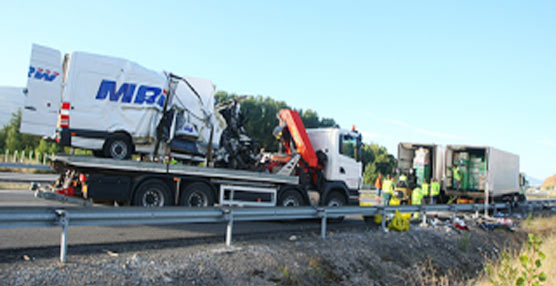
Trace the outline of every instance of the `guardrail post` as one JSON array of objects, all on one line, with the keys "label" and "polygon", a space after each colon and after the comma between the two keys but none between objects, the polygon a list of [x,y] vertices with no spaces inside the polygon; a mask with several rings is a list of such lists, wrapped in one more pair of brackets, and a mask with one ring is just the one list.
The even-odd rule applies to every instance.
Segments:
[{"label": "guardrail post", "polygon": [[387,228],[386,227],[386,214],[385,207],[383,207],[380,209],[381,217],[382,215],[381,227],[383,232],[388,232]]},{"label": "guardrail post", "polygon": [[473,210],[475,211],[474,218],[474,219],[478,219],[479,217],[479,209],[477,205],[475,204],[473,204]]},{"label": "guardrail post", "polygon": [[228,209],[226,209],[225,208],[224,213],[226,216],[228,221],[227,225],[226,234],[226,245],[227,247],[231,247],[232,240],[233,222],[233,214],[232,210]]},{"label": "guardrail post", "polygon": [[322,208],[321,208],[317,209],[318,216],[321,218],[321,239],[326,239],[326,227],[327,219],[326,210]]},{"label": "guardrail post", "polygon": [[450,208],[453,213],[452,219],[455,219],[457,216],[457,207],[455,205],[451,205]]},{"label": "guardrail post", "polygon": [[422,221],[421,225],[424,226],[428,225],[427,224],[427,213],[426,208],[422,205],[420,205],[420,209],[422,217]]},{"label": "guardrail post", "polygon": [[512,204],[511,202],[507,202],[506,205],[507,205],[508,215],[511,215],[512,213],[512,207],[513,209]]},{"label": "guardrail post", "polygon": [[67,216],[67,212],[64,210],[56,210],[58,224],[62,226],[61,240],[60,249],[60,262],[62,263],[66,263],[67,246],[68,242],[68,233],[69,219]]}]

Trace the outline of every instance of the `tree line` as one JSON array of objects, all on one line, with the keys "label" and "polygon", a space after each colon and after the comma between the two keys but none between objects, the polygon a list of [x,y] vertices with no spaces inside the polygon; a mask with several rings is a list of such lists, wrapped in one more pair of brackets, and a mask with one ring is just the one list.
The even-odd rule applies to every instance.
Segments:
[{"label": "tree line", "polygon": [[[277,151],[278,142],[271,133],[279,123],[278,119],[276,115],[282,109],[293,109],[298,111],[306,128],[333,127],[340,127],[333,118],[319,117],[318,113],[311,109],[304,110],[292,108],[283,101],[278,101],[269,97],[257,96],[249,96],[241,102],[241,111],[247,118],[245,127],[248,134],[257,142],[268,151]],[[25,150],[27,154],[30,151],[50,154],[60,152],[62,149],[58,144],[46,141],[38,136],[19,133],[19,129],[21,122],[21,111],[13,112],[12,118],[9,123],[0,130],[0,150],[3,155],[8,149],[11,153],[16,150]],[[363,179],[363,184],[373,184],[379,173],[387,174],[391,174],[395,168],[396,164],[396,160],[393,155],[388,153],[385,147],[374,143],[372,144],[363,144],[361,152],[361,160],[364,166]],[[237,95],[222,91],[218,91],[215,96],[217,102],[221,102],[237,96]]]}]

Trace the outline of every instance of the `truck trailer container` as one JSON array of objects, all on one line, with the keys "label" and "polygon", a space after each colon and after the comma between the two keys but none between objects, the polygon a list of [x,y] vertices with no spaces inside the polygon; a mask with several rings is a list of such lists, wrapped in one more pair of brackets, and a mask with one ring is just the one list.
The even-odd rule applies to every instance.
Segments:
[{"label": "truck trailer container", "polygon": [[[522,180],[520,172],[519,156],[493,147],[485,146],[453,145],[447,145],[445,153],[445,166],[442,186],[446,195],[451,196],[472,199],[477,199],[481,200],[486,198],[493,199],[497,201],[513,201],[524,200],[525,198],[522,194]],[[463,177],[459,190],[454,182],[453,174],[455,166],[458,166]]]}]

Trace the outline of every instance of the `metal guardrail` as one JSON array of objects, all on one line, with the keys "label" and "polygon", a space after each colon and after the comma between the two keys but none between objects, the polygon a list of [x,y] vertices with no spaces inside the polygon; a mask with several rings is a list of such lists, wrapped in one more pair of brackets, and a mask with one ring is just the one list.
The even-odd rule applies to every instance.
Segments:
[{"label": "metal guardrail", "polygon": [[[58,227],[62,227],[60,254],[61,263],[66,263],[68,226],[101,226],[190,223],[227,223],[226,238],[226,245],[231,247],[233,226],[234,221],[261,221],[307,219],[321,219],[321,238],[326,239],[327,219],[356,215],[367,216],[382,215],[382,229],[386,230],[385,219],[387,215],[399,211],[403,213],[421,212],[425,220],[427,212],[453,212],[454,216],[459,212],[475,212],[477,216],[479,211],[485,210],[485,208],[497,210],[511,208],[510,204],[499,203],[490,205],[478,204],[422,205],[383,206],[359,207],[286,207],[264,208],[235,208],[223,207],[201,208],[170,207],[149,209],[137,207],[124,207],[114,208],[97,207],[93,208],[79,207],[58,208],[54,207],[10,207],[0,208],[0,228]],[[532,201],[520,204],[521,207],[525,207],[531,212],[538,207],[551,208],[556,207],[556,200],[546,200],[542,201]]]}]

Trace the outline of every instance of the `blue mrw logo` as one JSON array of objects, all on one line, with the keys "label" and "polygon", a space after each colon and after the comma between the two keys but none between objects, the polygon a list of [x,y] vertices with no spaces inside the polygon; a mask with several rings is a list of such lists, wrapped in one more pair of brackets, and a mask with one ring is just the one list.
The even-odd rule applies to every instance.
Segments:
[{"label": "blue mrw logo", "polygon": [[42,69],[44,68],[29,66],[28,78],[33,78],[39,80],[43,80],[48,82],[52,82],[59,74],[58,72],[49,70],[50,69]]},{"label": "blue mrw logo", "polygon": [[117,89],[116,81],[106,80],[102,80],[95,99],[99,100],[103,100],[108,97],[110,101],[114,102],[131,103],[135,92],[137,90],[133,104],[141,104],[145,103],[148,105],[156,104],[163,108],[165,100],[164,92],[161,88],[152,86],[142,85],[138,85],[134,83],[124,83]]}]

